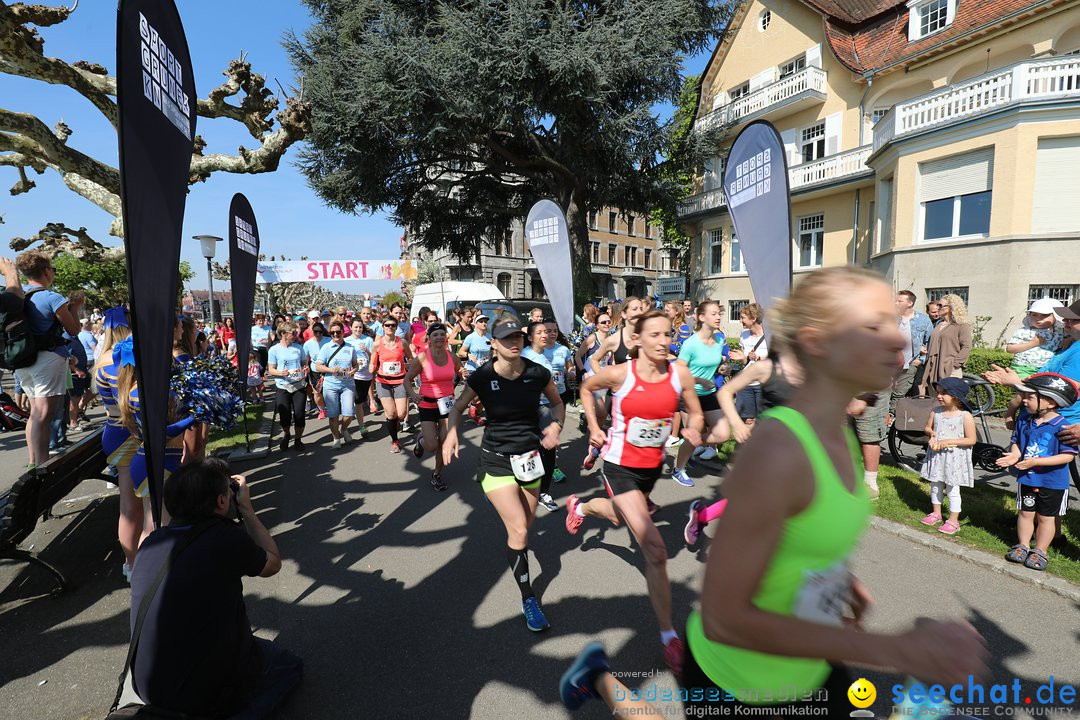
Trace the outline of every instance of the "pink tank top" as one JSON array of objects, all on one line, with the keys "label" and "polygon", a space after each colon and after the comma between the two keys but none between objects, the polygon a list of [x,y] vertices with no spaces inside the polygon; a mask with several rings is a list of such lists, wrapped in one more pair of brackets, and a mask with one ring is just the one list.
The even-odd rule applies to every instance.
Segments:
[{"label": "pink tank top", "polygon": [[421,400],[418,407],[431,408],[437,408],[437,399],[454,396],[454,382],[456,374],[453,360],[447,351],[446,364],[441,366],[434,361],[432,350],[424,352],[425,361],[420,374],[421,382],[420,392]]}]

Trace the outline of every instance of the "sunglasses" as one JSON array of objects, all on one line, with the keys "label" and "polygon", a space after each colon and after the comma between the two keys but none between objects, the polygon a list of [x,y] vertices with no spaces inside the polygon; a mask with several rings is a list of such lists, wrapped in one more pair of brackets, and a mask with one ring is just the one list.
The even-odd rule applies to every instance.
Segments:
[{"label": "sunglasses", "polygon": [[611,320],[607,320],[603,321],[598,321],[597,325],[598,324],[611,324]]},{"label": "sunglasses", "polygon": [[343,330],[331,330],[330,333],[332,335],[339,335],[343,334]]}]

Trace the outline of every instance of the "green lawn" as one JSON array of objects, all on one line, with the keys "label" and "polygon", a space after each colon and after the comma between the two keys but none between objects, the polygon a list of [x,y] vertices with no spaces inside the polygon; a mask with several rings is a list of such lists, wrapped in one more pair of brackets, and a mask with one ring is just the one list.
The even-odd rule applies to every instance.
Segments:
[{"label": "green lawn", "polygon": [[[206,450],[206,455],[211,455],[216,452],[243,446],[245,440],[244,425],[241,421],[229,430],[213,430],[209,436],[209,440]],[[246,416],[249,435],[252,442],[258,437],[262,418],[267,407],[264,403],[247,405]]]},{"label": "green lawn", "polygon": [[[875,504],[879,516],[956,543],[984,550],[1001,558],[1015,542],[1015,493],[994,488],[977,482],[974,488],[962,488],[961,530],[955,535],[950,537],[922,524],[920,520],[931,511],[929,496],[929,483],[920,479],[917,475],[894,467],[882,465],[879,474],[880,497]],[[1063,519],[1062,528],[1064,537],[1057,537],[1050,547],[1048,572],[1080,585],[1080,514],[1071,510]],[[942,514],[947,517],[947,503]]]}]

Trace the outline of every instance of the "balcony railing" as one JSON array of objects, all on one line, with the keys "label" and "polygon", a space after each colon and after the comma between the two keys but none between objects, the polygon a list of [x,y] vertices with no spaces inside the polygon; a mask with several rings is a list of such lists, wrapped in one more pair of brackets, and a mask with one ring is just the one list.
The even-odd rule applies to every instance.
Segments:
[{"label": "balcony railing", "polygon": [[824,100],[827,89],[827,73],[819,67],[809,66],[800,71],[739,98],[698,119],[695,123],[695,129],[699,131],[708,130],[714,126],[732,124],[747,120],[752,116],[765,116],[773,110],[806,97]]},{"label": "balcony railing", "polygon": [[939,128],[1012,106],[1028,103],[1080,98],[1080,56],[1069,56],[1060,58],[1024,61],[956,85],[950,86],[896,105],[874,125],[874,151],[894,140],[926,130]]},{"label": "balcony railing", "polygon": [[[823,158],[819,160],[805,163],[789,168],[789,186],[792,191],[840,180],[849,179],[862,175],[869,175],[874,171],[865,164],[866,159],[872,154],[872,146],[867,145]],[[716,188],[687,198],[681,202],[677,212],[680,218],[698,214],[723,207],[725,202],[721,188]]]}]

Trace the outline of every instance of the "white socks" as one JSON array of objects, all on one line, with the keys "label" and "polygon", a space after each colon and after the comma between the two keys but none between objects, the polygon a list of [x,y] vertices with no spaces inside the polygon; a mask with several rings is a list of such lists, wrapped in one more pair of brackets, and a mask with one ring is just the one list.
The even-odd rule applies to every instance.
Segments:
[{"label": "white socks", "polygon": [[868,471],[864,471],[864,481],[872,490],[877,491],[879,490],[877,481],[878,475],[877,471],[872,472]]}]

